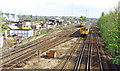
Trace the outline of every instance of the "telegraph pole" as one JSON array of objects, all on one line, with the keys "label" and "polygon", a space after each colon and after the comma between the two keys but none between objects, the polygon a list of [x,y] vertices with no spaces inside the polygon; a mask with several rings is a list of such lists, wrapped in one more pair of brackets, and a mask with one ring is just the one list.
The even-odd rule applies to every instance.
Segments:
[{"label": "telegraph pole", "polygon": [[19,25],[20,23],[20,16],[21,12],[18,16],[19,20]]}]

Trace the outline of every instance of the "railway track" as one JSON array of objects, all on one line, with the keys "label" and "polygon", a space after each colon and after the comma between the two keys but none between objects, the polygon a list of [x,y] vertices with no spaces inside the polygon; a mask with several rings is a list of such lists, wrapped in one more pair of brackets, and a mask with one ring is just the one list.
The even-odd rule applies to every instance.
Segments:
[{"label": "railway track", "polygon": [[77,45],[78,45],[81,38],[79,37],[71,48],[71,49],[68,50],[68,52],[66,52],[65,56],[62,58],[64,58],[62,62],[60,62],[62,63],[58,65],[54,68],[57,69],[62,69],[66,66],[67,62],[71,59],[73,53],[77,47]]},{"label": "railway track", "polygon": [[[87,38],[86,38],[83,46],[80,50],[76,61],[74,66],[73,71],[77,71],[79,69],[84,56],[86,53],[83,52],[85,52],[87,43],[89,43],[88,39],[91,37],[88,35]],[[82,66],[84,66],[83,64]],[[84,59],[84,61],[85,61],[85,60]]]},{"label": "railway track", "polygon": [[[27,44],[23,45],[25,46],[20,46],[13,49],[9,51],[8,50],[6,54],[6,52],[2,53],[2,56],[0,56],[0,59],[2,59],[8,56],[23,50],[30,47],[38,44],[43,42],[44,41],[51,39],[58,36],[62,33],[66,33],[61,31],[65,31],[66,29],[66,28],[61,28],[64,29],[60,31],[62,32],[56,33],[56,32],[50,35],[48,34],[46,35],[47,37],[44,36],[38,39],[39,40],[32,41],[32,44],[31,42]],[[72,27],[67,27],[67,30],[68,29]],[[45,37],[45,38],[44,39],[44,37]]]},{"label": "railway track", "polygon": [[[95,26],[90,29],[90,33],[87,37],[83,38],[84,37],[78,37],[76,42],[75,42],[71,48],[71,49],[67,50],[69,51],[65,53],[67,54],[63,57],[63,61],[60,64],[55,67],[55,69],[59,69],[63,71],[66,69],[71,69],[73,71],[79,71],[77,70],[84,71],[103,71],[107,69],[109,70],[107,71],[113,71],[109,69],[113,69],[112,67],[116,68],[116,69],[118,68],[114,65],[109,65],[109,62],[106,60],[108,59],[103,59],[104,56],[104,58],[108,58],[110,57],[108,53],[105,52],[100,43],[100,40],[98,36],[96,27]],[[50,49],[63,43],[72,39],[74,37],[69,37],[70,35],[76,31],[74,27],[71,27],[63,29],[64,32],[58,33],[53,37],[48,37],[51,39],[42,40],[44,41],[40,43],[33,46],[29,46],[31,47],[29,49],[18,52],[19,53],[21,54],[17,54],[10,59],[5,61],[1,66],[2,67],[5,69],[12,69],[16,67],[22,67],[24,63],[25,66],[26,61],[32,57],[36,55],[36,53],[35,55],[36,50],[42,50],[42,53],[48,50],[49,49]],[[106,61],[107,63],[105,63]]]},{"label": "railway track", "polygon": [[98,71],[103,71],[103,67],[101,57],[101,52],[98,46],[98,44],[97,31],[95,25],[93,28],[94,29],[92,38],[93,38],[92,42],[93,42],[92,48],[93,46],[92,51],[92,56],[91,54],[92,58],[92,59],[91,63],[92,69],[96,70],[95,69],[97,70],[98,68]]},{"label": "railway track", "polygon": [[83,44],[85,39],[86,38],[81,38],[79,37],[76,44],[74,45],[73,49],[69,54],[69,56],[66,61],[65,61],[63,66],[61,70],[64,71],[66,69],[72,69],[74,66],[75,62],[74,61],[76,60],[75,55],[76,57],[79,52],[81,48],[81,46],[83,46],[82,42]]},{"label": "railway track", "polygon": [[[92,27],[90,30],[90,34],[85,38],[83,39],[79,37],[76,42],[76,44],[74,44],[74,48],[70,51],[66,55],[63,62],[61,62],[61,64],[54,69],[59,69],[59,68],[63,71],[66,69],[70,69],[74,71],[79,71],[77,70],[84,71],[95,71],[93,70],[103,71],[103,66],[101,57],[101,53],[102,53],[98,45],[98,39],[96,33],[96,27]],[[83,41],[82,44],[83,45],[77,44],[81,41]],[[77,56],[74,56],[74,54],[77,54]],[[83,47],[80,47],[81,46]]]},{"label": "railway track", "polygon": [[[99,35],[100,34],[97,34],[95,35],[99,37],[97,37],[98,41],[98,45],[100,53],[101,60],[103,68],[103,71],[120,71],[120,66],[115,64],[113,64],[113,58],[110,54],[108,50],[104,47],[104,45],[103,41]],[[96,31],[98,31],[98,28],[96,28]]]},{"label": "railway track", "polygon": [[[61,33],[58,33],[58,34],[53,34],[53,35],[50,35],[51,37],[46,37],[46,38],[44,38],[43,37],[37,40],[37,41],[34,41],[32,43],[27,44],[23,46],[14,49],[14,50],[11,50],[10,52],[5,53],[4,55],[2,55],[0,59],[2,59],[10,55],[17,53],[16,53],[32,46],[34,46],[43,42],[47,40],[51,39],[60,35]],[[54,36],[53,36],[54,35]],[[10,53],[11,52],[11,53]]]},{"label": "railway track", "polygon": [[99,49],[97,45],[98,45],[97,41],[98,42],[96,38],[96,30],[93,28],[92,28],[90,36],[89,37],[88,35],[89,39],[88,38],[86,42],[88,42],[84,44],[84,47],[80,54],[80,56],[79,56],[74,68],[74,71],[82,70],[89,71],[93,70],[94,71],[94,70],[103,71],[103,69],[100,55]]},{"label": "railway track", "polygon": [[[42,37],[36,40],[32,41],[25,44],[24,45],[16,46],[13,48],[12,49],[9,49],[1,52],[2,56],[0,56],[0,59],[4,58],[6,54],[6,55],[9,54],[10,52],[13,52],[20,49],[32,44],[31,45],[38,42],[41,41],[41,40],[44,41],[45,37],[47,37],[48,35],[44,35],[44,36],[42,36]],[[50,34],[49,34],[50,35]],[[7,51],[7,52],[6,51]]]},{"label": "railway track", "polygon": [[[46,38],[49,38],[54,35],[54,36],[58,36],[60,34],[60,32],[58,32],[59,30],[61,30],[61,32],[64,30],[61,30],[61,29],[65,29],[65,28],[60,28],[60,29],[57,29],[50,32],[40,38],[36,40],[29,42],[23,45],[17,46],[15,48],[9,50],[8,48],[7,50],[4,51],[4,50],[1,52],[2,56],[0,56],[0,58],[4,57],[4,55],[6,55],[8,53],[15,51],[15,50],[18,50],[21,49],[21,46],[23,48],[29,45],[35,44],[33,44],[38,42],[41,41],[41,40],[44,41]],[[69,28],[69,27],[66,27]],[[57,31],[57,32],[56,32]],[[58,35],[57,35],[58,34]],[[7,52],[6,52],[7,51]]]},{"label": "railway track", "polygon": [[[60,36],[61,33],[58,34],[53,36],[43,40],[36,42],[32,42],[35,44],[32,44],[20,49],[20,48],[16,50],[13,52],[7,54],[3,56],[2,55],[2,59],[1,57],[0,59],[4,60],[2,61],[4,62],[5,57],[7,60],[6,56],[7,57],[14,54],[24,50],[36,45],[42,43],[55,37]],[[14,57],[13,55],[12,57]]]},{"label": "railway track", "polygon": [[[89,36],[85,38],[79,37],[76,42],[76,44],[75,42],[72,49],[70,49],[72,50],[67,53],[66,54],[63,60],[60,64],[61,65],[56,66],[55,69],[59,69],[60,67],[61,71],[64,71],[66,69],[71,69],[71,71],[74,70],[74,71],[78,70],[81,63],[82,59],[85,49],[85,47],[88,42],[87,40],[91,37]],[[82,41],[82,42],[81,43],[81,41]]]},{"label": "railway track", "polygon": [[[60,37],[58,37],[59,39],[55,39],[55,40],[51,41],[48,44],[52,42],[53,44],[51,44],[49,46],[47,45],[47,46],[45,46],[46,44],[44,44],[40,46],[34,46],[32,50],[28,51],[22,55],[23,54],[19,55],[19,57],[16,57],[16,59],[14,59],[9,62],[8,62],[2,65],[2,66],[7,67],[8,69],[10,69],[16,66],[17,64],[21,63],[22,61],[25,61],[26,59],[28,59],[33,56],[35,55],[35,52],[36,50],[41,49],[44,52],[45,51],[48,49],[48,47],[50,47],[51,46],[52,47],[52,46],[57,46],[57,44],[56,43],[59,42],[58,44],[65,42],[65,41],[70,40],[71,38],[68,39],[68,38],[65,37],[68,36],[68,34],[65,35]],[[67,38],[63,40],[63,39],[60,38]],[[43,48],[40,48],[40,47],[43,47]],[[35,48],[35,47],[37,47]],[[47,48],[45,49],[45,48]],[[27,55],[29,55],[27,56]],[[66,32],[67,33],[67,32]],[[70,34],[70,33],[69,34]],[[46,43],[46,42],[45,42]],[[34,49],[34,50],[33,49]],[[43,49],[43,50],[42,49]],[[18,61],[17,61],[18,60]]]},{"label": "railway track", "polygon": [[[73,48],[66,53],[65,57],[64,57],[62,62],[59,62],[61,63],[54,68],[56,69],[60,69],[60,71],[63,71],[67,69],[67,70],[74,71],[114,71],[112,70],[119,71],[120,69],[120,67],[117,65],[112,63],[113,57],[109,54],[108,50],[104,48],[103,41],[101,41],[101,39],[98,33],[98,29],[96,25],[98,24],[94,24],[90,30],[90,34],[85,38],[83,39],[79,37],[76,42],[75,44],[74,42]],[[82,41],[83,40],[82,44],[84,45],[79,45],[79,42]],[[81,46],[83,47],[80,47]],[[75,55],[76,54],[78,55]]]},{"label": "railway track", "polygon": [[[77,40],[72,47],[73,48],[69,50],[64,57],[63,61],[58,65],[54,68],[57,69],[61,69],[61,71],[64,71],[66,69],[73,69],[75,64],[77,60],[76,56],[77,57],[81,56],[79,55],[83,49],[84,47],[85,49],[84,45],[86,42],[87,37],[84,38],[79,36]],[[78,35],[80,35],[79,33]]]}]

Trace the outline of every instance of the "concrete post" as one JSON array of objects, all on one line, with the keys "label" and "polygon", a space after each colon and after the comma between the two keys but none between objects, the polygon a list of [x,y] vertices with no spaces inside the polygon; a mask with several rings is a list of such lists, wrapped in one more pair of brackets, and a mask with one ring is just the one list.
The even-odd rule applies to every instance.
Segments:
[{"label": "concrete post", "polygon": [[4,47],[3,46],[3,35],[0,31],[0,48]]}]

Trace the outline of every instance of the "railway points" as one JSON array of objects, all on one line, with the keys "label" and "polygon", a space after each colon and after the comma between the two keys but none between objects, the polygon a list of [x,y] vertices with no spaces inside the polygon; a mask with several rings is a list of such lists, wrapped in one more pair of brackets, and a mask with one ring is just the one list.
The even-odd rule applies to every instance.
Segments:
[{"label": "railway points", "polygon": [[[100,71],[104,71],[107,69],[108,71],[111,70],[111,67],[115,67],[112,69],[117,69],[119,70],[118,66],[111,63],[111,61],[109,64],[109,60],[113,58],[109,55],[109,54],[105,48],[103,48],[101,44],[103,44],[101,38],[98,33],[98,29],[95,23],[91,22],[87,24],[84,25],[90,26],[89,29],[89,30],[86,36],[80,36],[80,24],[76,25],[74,25],[60,29],[55,30],[50,33],[49,33],[42,37],[25,44],[10,50],[7,52],[3,52],[2,56],[0,56],[0,59],[3,61],[0,63],[0,67],[4,70],[11,69],[23,69],[30,68],[32,65],[32,63],[38,65],[38,67],[35,67],[33,64],[33,69],[37,69],[36,68],[41,69],[47,69],[45,68],[52,69],[58,69],[61,71],[65,71],[63,70],[69,69],[73,71],[79,71],[77,70],[83,71],[81,70],[88,71],[93,71],[97,70]],[[58,55],[54,58],[51,58],[46,55],[47,52],[51,50],[51,49],[55,49],[56,51],[56,55]],[[36,52],[37,50],[41,50],[42,52],[40,55],[36,56]],[[56,61],[55,65],[52,65],[51,62],[53,62]],[[40,64],[38,61],[37,61],[37,57],[39,57]],[[42,67],[40,68],[39,67],[40,65]],[[43,63],[41,62],[44,61]],[[46,66],[49,65],[51,66]],[[91,25],[92,23],[92,27]],[[85,31],[84,29],[83,31]],[[36,57],[36,61],[35,59]],[[110,59],[107,59],[108,58]],[[44,63],[45,62],[47,63]]]}]

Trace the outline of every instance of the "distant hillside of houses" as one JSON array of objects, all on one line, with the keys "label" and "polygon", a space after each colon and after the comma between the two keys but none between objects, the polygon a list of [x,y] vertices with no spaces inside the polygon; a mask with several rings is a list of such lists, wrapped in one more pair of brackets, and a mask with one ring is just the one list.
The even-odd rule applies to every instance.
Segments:
[{"label": "distant hillside of houses", "polygon": [[7,33],[4,35],[12,37],[16,36],[23,40],[25,38],[32,37],[33,35],[37,35],[39,34],[41,30],[45,29],[49,29],[53,28],[52,29],[61,25],[71,24],[80,23],[81,19],[82,20],[80,17],[76,17],[62,16],[39,16],[35,15],[37,16],[27,15],[18,15],[7,13],[2,13],[3,20],[2,18],[2,20],[4,27],[1,28],[8,31],[4,32]]}]

